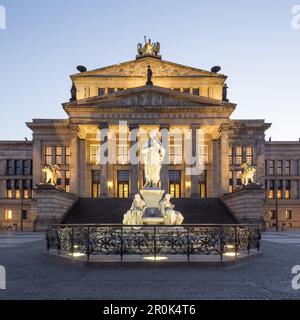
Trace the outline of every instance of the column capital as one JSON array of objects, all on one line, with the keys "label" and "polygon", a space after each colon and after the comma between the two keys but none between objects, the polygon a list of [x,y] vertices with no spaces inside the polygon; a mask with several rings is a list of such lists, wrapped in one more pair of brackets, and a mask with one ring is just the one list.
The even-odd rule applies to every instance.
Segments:
[{"label": "column capital", "polygon": [[162,124],[159,126],[159,130],[168,129],[169,130],[170,128],[170,124]]},{"label": "column capital", "polygon": [[104,121],[101,121],[98,126],[99,129],[108,129],[109,127],[109,126],[108,122]]},{"label": "column capital", "polygon": [[137,124],[129,124],[128,127],[130,131],[137,129],[139,129],[139,125]]},{"label": "column capital", "polygon": [[70,133],[74,135],[74,134],[78,134],[79,130],[79,126],[76,124],[70,124],[69,129],[70,129]]},{"label": "column capital", "polygon": [[200,129],[201,127],[201,125],[199,124],[191,124],[190,127],[190,129],[195,130],[196,129]]}]

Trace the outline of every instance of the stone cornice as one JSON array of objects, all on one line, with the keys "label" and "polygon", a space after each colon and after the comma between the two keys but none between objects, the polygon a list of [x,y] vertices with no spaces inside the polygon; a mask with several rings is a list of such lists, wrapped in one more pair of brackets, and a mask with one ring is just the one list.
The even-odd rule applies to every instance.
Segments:
[{"label": "stone cornice", "polygon": [[144,57],[143,59],[133,60],[89,71],[81,73],[74,74],[70,76],[73,81],[85,77],[91,77],[100,75],[109,76],[117,75],[118,76],[129,76],[129,77],[138,75],[143,76],[145,71],[142,67],[148,64],[150,64],[153,70],[153,75],[166,77],[167,76],[177,76],[175,75],[189,76],[198,75],[224,79],[223,82],[228,76],[221,74],[212,72],[172,62],[163,60],[159,60],[155,58],[151,57]]}]

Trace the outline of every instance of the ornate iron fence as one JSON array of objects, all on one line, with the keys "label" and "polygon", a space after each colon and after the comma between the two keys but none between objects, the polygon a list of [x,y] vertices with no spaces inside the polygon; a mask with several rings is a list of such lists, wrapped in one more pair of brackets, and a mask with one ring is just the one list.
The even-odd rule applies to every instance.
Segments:
[{"label": "ornate iron fence", "polygon": [[114,225],[50,225],[46,233],[46,243],[48,252],[51,250],[57,250],[58,254],[69,254],[74,256],[85,255],[88,262],[91,256],[108,255],[119,256],[122,262],[125,255],[135,255],[152,256],[155,258],[161,255],[186,255],[188,262],[191,256],[198,255],[219,255],[222,262],[224,256],[229,255],[237,257],[240,253],[250,254],[250,249],[260,250],[260,241],[261,237],[259,226],[255,225],[183,225],[179,227],[162,225],[148,226],[128,226],[112,224]]}]

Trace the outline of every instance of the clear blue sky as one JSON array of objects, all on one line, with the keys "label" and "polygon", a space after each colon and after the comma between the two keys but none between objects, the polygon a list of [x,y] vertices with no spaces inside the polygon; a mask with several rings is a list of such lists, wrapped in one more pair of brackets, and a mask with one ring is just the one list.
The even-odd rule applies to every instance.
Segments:
[{"label": "clear blue sky", "polygon": [[232,118],[261,118],[274,124],[268,133],[275,140],[297,140],[300,136],[300,30],[293,30],[291,26],[292,15],[291,10],[300,0],[254,0],[250,1],[224,0],[94,0],[0,0],[0,4],[6,7],[7,15],[7,29],[0,32],[0,140],[31,138],[31,134],[24,123],[34,118],[66,118],[60,103],[69,100],[70,81],[69,75],[75,72],[75,67],[80,63],[91,69],[134,59],[136,52],[136,44],[142,41],[146,33],[152,40],[161,42],[163,59],[209,70],[214,65],[222,65],[222,73],[228,74],[229,99],[239,105]]}]

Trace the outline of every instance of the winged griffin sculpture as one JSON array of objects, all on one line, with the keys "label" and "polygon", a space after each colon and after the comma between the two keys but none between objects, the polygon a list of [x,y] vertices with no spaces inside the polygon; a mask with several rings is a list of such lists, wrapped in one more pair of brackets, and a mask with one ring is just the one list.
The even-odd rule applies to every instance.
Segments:
[{"label": "winged griffin sculpture", "polygon": [[56,185],[57,183],[58,176],[58,172],[60,169],[58,165],[54,165],[50,163],[51,164],[46,165],[42,170],[42,172],[46,174],[46,183],[49,184]]},{"label": "winged griffin sculpture", "polygon": [[143,46],[140,42],[137,46],[138,55],[140,56],[147,55],[153,55],[158,56],[160,52],[160,42],[152,43],[151,39],[147,40],[146,36],[144,37],[145,43]]},{"label": "winged griffin sculpture", "polygon": [[245,163],[241,165],[241,166],[243,170],[242,177],[242,183],[243,185],[247,185],[253,183],[254,183],[254,177],[256,172],[256,168],[252,165],[247,164],[249,163]]}]

